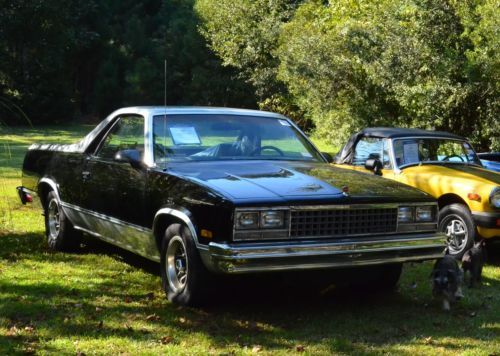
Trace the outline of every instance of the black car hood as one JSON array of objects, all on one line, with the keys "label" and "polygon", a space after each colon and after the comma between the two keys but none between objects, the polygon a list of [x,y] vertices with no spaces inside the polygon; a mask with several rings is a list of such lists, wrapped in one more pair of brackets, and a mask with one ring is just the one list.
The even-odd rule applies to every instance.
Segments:
[{"label": "black car hood", "polygon": [[323,163],[295,162],[290,161],[219,161],[213,162],[178,163],[171,164],[168,169],[169,172],[195,181],[221,193],[231,200],[253,200],[288,201],[336,199],[346,199],[341,189],[347,186],[349,198],[365,198],[388,201],[426,201],[431,200],[428,195],[413,188],[390,180],[357,172],[339,168]]}]

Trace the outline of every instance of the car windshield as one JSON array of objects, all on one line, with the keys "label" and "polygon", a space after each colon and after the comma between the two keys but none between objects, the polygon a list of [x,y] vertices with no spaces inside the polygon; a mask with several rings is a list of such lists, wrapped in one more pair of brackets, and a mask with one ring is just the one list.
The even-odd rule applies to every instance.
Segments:
[{"label": "car windshield", "polygon": [[403,167],[407,165],[422,163],[442,163],[465,164],[473,164],[481,166],[479,159],[469,143],[465,141],[437,138],[407,138],[403,139],[397,139],[393,142],[395,159],[398,167]]},{"label": "car windshield", "polygon": [[268,160],[324,161],[320,154],[302,134],[298,131],[286,120],[273,117],[266,117],[223,114],[184,114],[180,115],[166,115],[155,116],[153,122],[153,138],[155,163],[161,163],[172,161],[240,160],[247,160],[251,159]]}]

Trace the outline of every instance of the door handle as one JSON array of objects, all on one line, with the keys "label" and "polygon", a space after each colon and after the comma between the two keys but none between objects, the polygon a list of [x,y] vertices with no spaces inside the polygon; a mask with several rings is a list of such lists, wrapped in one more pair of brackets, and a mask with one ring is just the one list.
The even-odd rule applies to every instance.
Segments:
[{"label": "door handle", "polygon": [[91,175],[90,171],[84,171],[83,170],[82,175],[83,180],[85,180],[89,179]]}]

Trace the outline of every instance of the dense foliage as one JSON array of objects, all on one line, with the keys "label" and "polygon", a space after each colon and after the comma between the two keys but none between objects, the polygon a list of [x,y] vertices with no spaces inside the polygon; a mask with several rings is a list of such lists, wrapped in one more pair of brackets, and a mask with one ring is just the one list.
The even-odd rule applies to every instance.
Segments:
[{"label": "dense foliage", "polygon": [[110,0],[60,0],[26,1],[0,0],[0,121],[9,122],[19,121],[20,108],[34,121],[52,122],[72,119],[77,116],[103,115],[118,107],[132,105],[162,104],[164,96],[164,60],[167,60],[168,75],[167,94],[169,104],[255,106],[255,99],[251,85],[239,80],[235,69],[221,66],[220,61],[207,47],[205,41],[198,31],[199,20],[193,10],[193,0],[179,0],[118,1]]},{"label": "dense foliage", "polygon": [[23,2],[10,0],[0,1],[0,122],[18,119],[22,110],[34,120],[50,122],[68,120],[81,116],[103,115],[122,105],[163,104],[163,59],[168,61],[168,104],[256,107],[281,112],[293,118],[306,130],[315,126],[318,135],[334,144],[342,143],[350,133],[363,127],[381,125],[440,129],[465,135],[483,149],[500,150],[500,6],[497,0],[272,0],[147,0],[138,2],[129,0],[51,0]]},{"label": "dense foliage", "polygon": [[262,104],[277,97],[286,98],[316,124],[318,134],[335,143],[344,141],[347,135],[363,127],[385,125],[442,129],[467,136],[483,148],[500,149],[499,93],[500,73],[499,35],[500,27],[500,9],[497,0],[394,0],[372,1],[337,0],[328,2],[316,0],[297,3],[292,1],[198,0],[197,11],[205,21],[204,34],[224,63],[238,68],[259,89],[263,85],[268,91],[257,91]]}]

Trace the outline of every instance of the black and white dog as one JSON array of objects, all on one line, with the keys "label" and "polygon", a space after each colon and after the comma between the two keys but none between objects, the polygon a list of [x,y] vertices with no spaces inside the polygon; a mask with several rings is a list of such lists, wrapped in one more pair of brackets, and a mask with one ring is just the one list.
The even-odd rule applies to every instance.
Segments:
[{"label": "black and white dog", "polygon": [[432,279],[434,297],[442,299],[442,305],[444,310],[449,311],[450,309],[450,304],[463,297],[462,291],[463,273],[459,266],[459,265],[455,258],[449,255],[445,255],[442,259],[437,260],[431,275]]}]

